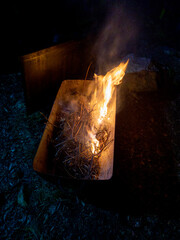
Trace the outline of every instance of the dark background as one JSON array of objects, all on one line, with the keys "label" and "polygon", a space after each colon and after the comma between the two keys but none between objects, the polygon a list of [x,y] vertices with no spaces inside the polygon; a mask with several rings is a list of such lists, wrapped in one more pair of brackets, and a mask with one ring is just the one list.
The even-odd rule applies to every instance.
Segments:
[{"label": "dark background", "polygon": [[[7,1],[0,1],[0,150],[0,239],[83,239],[105,240],[114,239],[161,239],[174,240],[179,239],[179,183],[180,175],[179,168],[180,150],[179,146],[180,138],[180,118],[179,39],[180,25],[178,4],[174,1],[126,0],[87,0],[45,1],[41,3],[37,1]],[[117,113],[116,130],[116,137],[115,148],[114,175],[112,181],[105,182],[89,182],[88,184],[67,182],[60,179],[56,184],[37,174],[33,169],[32,164],[47,120],[38,111],[27,115],[27,104],[24,97],[23,74],[21,73],[20,56],[61,43],[73,40],[85,40],[93,46],[100,68],[118,59],[118,64],[124,56],[133,53],[138,59],[144,56],[145,60],[154,58],[156,62],[151,67],[159,66],[160,86],[156,92],[138,93],[130,91],[125,94],[122,111]],[[47,112],[42,111],[47,117],[52,105],[48,105]]]},{"label": "dark background", "polygon": [[[113,15],[113,11],[117,9],[124,13],[122,17],[122,25],[124,26],[127,20],[133,22],[138,31],[136,38],[136,47],[140,43],[142,39],[156,44],[167,45],[174,48],[179,48],[179,40],[180,24],[178,7],[176,1],[162,0],[153,1],[133,0],[106,0],[102,1],[92,0],[71,0],[67,1],[46,1],[42,2],[34,1],[3,1],[0,5],[0,49],[1,57],[0,72],[15,72],[18,68],[18,57],[28,53],[42,49],[53,45],[71,40],[79,40],[91,37],[91,42],[96,42],[99,33],[102,29],[107,21],[109,15]],[[126,31],[126,26],[123,30]]]}]

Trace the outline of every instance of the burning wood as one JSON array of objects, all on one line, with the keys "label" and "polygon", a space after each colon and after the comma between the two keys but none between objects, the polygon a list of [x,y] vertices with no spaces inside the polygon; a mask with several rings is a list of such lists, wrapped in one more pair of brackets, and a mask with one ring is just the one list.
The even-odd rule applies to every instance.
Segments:
[{"label": "burning wood", "polygon": [[[105,76],[99,76],[95,75],[95,81],[68,80],[63,82],[62,84],[50,116],[49,121],[53,126],[52,132],[49,136],[51,148],[53,148],[53,164],[55,167],[55,172],[61,172],[63,170],[67,176],[79,179],[109,179],[112,175],[113,164],[114,144],[111,144],[114,140],[116,102],[115,85],[120,84],[125,73],[128,61],[124,64],[122,63],[117,67],[108,72]],[[51,122],[51,116],[55,111],[57,111],[56,115]]]}]

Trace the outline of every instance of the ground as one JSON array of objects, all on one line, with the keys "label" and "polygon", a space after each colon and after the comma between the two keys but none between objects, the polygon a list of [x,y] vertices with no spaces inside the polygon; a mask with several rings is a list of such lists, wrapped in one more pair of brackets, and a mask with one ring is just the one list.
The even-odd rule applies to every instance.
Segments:
[{"label": "ground", "polygon": [[[115,178],[109,183],[96,184],[68,183],[45,178],[37,174],[32,167],[32,163],[45,126],[46,121],[39,111],[27,115],[23,84],[23,76],[21,72],[14,73],[0,76],[0,131],[1,135],[0,148],[0,239],[111,239],[179,239],[180,233],[179,228],[180,220],[178,210],[179,201],[178,182],[178,162],[180,154],[178,146],[180,126],[180,96],[178,91],[172,91],[170,95],[165,94],[166,98],[160,97],[159,93],[148,95],[130,93],[126,96],[128,100],[123,109],[117,116],[117,130],[116,137],[122,138],[122,146],[115,144],[115,157],[121,154],[122,158],[120,171],[121,177]],[[148,55],[164,66],[168,66],[170,75],[176,90],[179,86],[179,52],[171,48],[160,46]],[[153,134],[154,129],[160,138],[153,137],[151,142],[145,141],[148,134]],[[150,111],[146,111],[149,115],[144,116],[139,113],[144,111],[143,106],[147,107]],[[141,133],[138,138],[135,127]],[[134,115],[139,118],[133,119]],[[158,144],[159,148],[154,149]],[[151,155],[148,153],[156,153]]]}]

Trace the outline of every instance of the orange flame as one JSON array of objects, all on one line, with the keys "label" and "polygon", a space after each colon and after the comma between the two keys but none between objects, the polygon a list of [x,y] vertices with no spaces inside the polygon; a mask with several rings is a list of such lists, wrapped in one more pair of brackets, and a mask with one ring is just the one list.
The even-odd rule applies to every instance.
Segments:
[{"label": "orange flame", "polygon": [[102,99],[98,99],[100,97],[96,96],[97,102],[100,100],[101,104],[100,109],[98,120],[98,122],[100,125],[105,117],[106,117],[107,113],[107,108],[108,104],[111,99],[113,92],[114,85],[119,85],[122,81],[123,78],[125,74],[125,71],[127,67],[129,60],[124,64],[125,63],[120,63],[119,66],[116,67],[111,70],[104,76],[99,76],[95,75],[95,78],[97,82],[102,81],[103,85],[102,89],[101,90],[103,94],[101,95],[103,95]]},{"label": "orange flame", "polygon": [[91,144],[90,142],[91,146],[91,151],[93,154],[97,154],[98,153],[100,149],[99,148],[99,142],[96,138],[96,136],[91,132],[93,131],[88,131],[88,134],[91,140]]},{"label": "orange flame", "polygon": [[[104,120],[106,118],[108,111],[108,104],[110,101],[112,97],[115,85],[118,85],[122,83],[122,80],[125,74],[125,71],[127,67],[129,60],[125,63],[120,63],[119,65],[108,72],[107,72],[105,76],[97,75],[95,73],[95,81],[96,89],[94,90],[94,94],[91,100],[90,104],[95,105],[97,105],[97,110],[95,118],[97,121],[98,125],[101,125]],[[96,133],[95,135],[93,130],[95,128],[92,124],[92,130],[88,132],[89,136],[91,140],[91,150],[94,155],[100,151],[99,146],[99,142],[96,138]]]}]

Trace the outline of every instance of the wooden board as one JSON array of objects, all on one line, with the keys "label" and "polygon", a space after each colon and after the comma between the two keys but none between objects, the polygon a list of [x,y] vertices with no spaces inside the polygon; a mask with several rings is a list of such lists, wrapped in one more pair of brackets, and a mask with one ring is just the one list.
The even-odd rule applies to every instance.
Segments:
[{"label": "wooden board", "polygon": [[[81,95],[86,95],[90,85],[95,83],[93,81],[73,80],[66,80],[62,82],[62,83],[57,95],[49,117],[49,121],[47,124],[34,160],[33,164],[34,170],[44,174],[52,175],[57,176],[64,176],[62,172],[58,172],[53,162],[53,157],[50,153],[49,141],[52,137],[54,125],[53,127],[54,122],[55,124],[56,117],[59,111],[61,111],[59,103],[67,100],[71,101],[74,97],[74,92],[76,92],[76,96]],[[113,173],[113,169],[114,147],[114,142],[105,150],[103,150],[99,159],[100,169],[98,180],[106,180],[111,178]],[[115,125],[116,103],[116,95],[114,92],[113,98],[111,103],[112,105],[112,109],[110,123],[111,128],[110,130],[111,134],[111,138],[114,140],[115,134]],[[69,177],[68,175],[64,177]]]},{"label": "wooden board", "polygon": [[49,104],[51,106],[54,100],[59,88],[62,81],[66,79],[81,79],[85,78],[86,72],[89,65],[92,60],[90,53],[90,48],[87,48],[87,42],[83,41],[76,42],[72,41],[54,46],[32,53],[25,55],[21,58],[24,76],[24,81],[27,109],[29,113],[39,109]]}]

